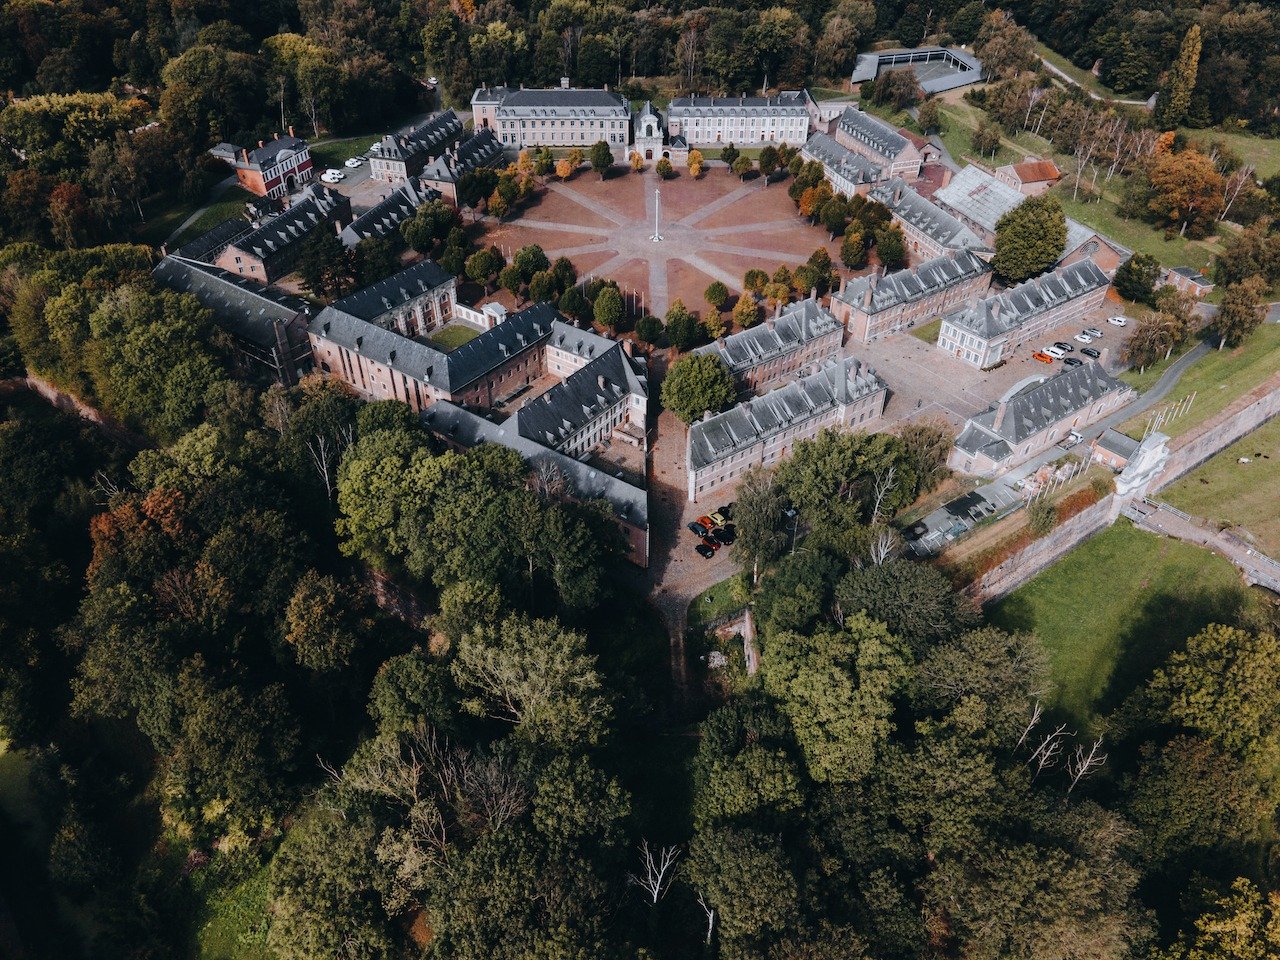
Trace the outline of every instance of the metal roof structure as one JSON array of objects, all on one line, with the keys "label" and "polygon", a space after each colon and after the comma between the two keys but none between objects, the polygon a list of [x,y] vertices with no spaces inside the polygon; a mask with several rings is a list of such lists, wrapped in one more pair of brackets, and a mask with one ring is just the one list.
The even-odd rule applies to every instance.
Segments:
[{"label": "metal roof structure", "polygon": [[875,79],[882,70],[909,67],[917,71],[919,85],[926,94],[943,92],[980,81],[982,77],[982,64],[977,58],[961,48],[951,47],[928,46],[909,49],[894,49],[859,54],[850,77],[851,83],[856,84]]},{"label": "metal roof structure", "polygon": [[923,233],[943,248],[957,250],[963,249],[984,250],[990,249],[985,241],[958,219],[918,193],[898,176],[872,187],[868,197],[885,205],[899,219]]}]

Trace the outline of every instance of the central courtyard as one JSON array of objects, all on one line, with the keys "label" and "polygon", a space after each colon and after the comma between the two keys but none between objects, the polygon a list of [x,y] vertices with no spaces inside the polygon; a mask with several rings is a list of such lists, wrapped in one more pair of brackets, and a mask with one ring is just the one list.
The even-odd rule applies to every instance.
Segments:
[{"label": "central courtyard", "polygon": [[[576,264],[580,277],[613,278],[626,294],[637,293],[645,311],[661,317],[677,298],[692,310],[705,310],[703,291],[716,279],[724,283],[734,295],[741,292],[743,273],[757,267],[772,274],[780,264],[794,269],[822,246],[838,264],[839,243],[830,241],[826,230],[801,219],[787,193],[788,180],[767,187],[763,176],[742,181],[722,166],[710,168],[696,181],[685,171],[664,182],[654,173],[616,172],[606,180],[584,170],[566,182],[551,180],[542,194],[516,220],[488,224],[483,243],[497,245],[507,256],[526,244],[539,244],[551,259],[565,255]],[[664,240],[654,243],[655,187],[661,190],[660,230]]]}]

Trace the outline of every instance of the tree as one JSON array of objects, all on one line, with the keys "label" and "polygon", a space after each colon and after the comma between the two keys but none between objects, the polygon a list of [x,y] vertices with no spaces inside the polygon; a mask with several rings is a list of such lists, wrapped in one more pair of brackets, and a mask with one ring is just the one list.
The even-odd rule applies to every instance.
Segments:
[{"label": "tree", "polygon": [[841,244],[840,254],[842,263],[849,269],[860,269],[866,266],[867,260],[867,246],[864,232],[860,223],[854,221],[845,229]]},{"label": "tree", "polygon": [[905,559],[893,559],[884,563],[851,571],[837,584],[836,599],[839,619],[860,612],[885,625],[892,634],[906,641],[919,653],[960,631],[979,622],[978,610],[968,599],[954,590],[946,577],[929,565]]},{"label": "tree", "polygon": [[488,291],[492,278],[502,270],[505,264],[504,258],[495,246],[476,252],[466,259],[465,266],[467,277],[473,281],[480,284]]},{"label": "tree", "polygon": [[593,170],[600,174],[602,180],[606,178],[613,165],[613,156],[611,148],[607,142],[600,140],[593,145],[590,152],[590,160]]},{"label": "tree", "polygon": [[740,153],[733,143],[731,142],[720,150],[719,158],[727,167],[732,168],[734,164],[739,157]]},{"label": "tree", "polygon": [[593,306],[593,315],[595,322],[607,328],[612,329],[620,323],[624,314],[624,306],[621,294],[616,286],[607,286],[596,296]]},{"label": "tree", "polygon": [[917,112],[917,123],[926,134],[931,131],[940,131],[942,127],[942,116],[936,99],[929,98],[919,105]]},{"label": "tree", "polygon": [[996,152],[1000,146],[1002,138],[998,127],[984,118],[974,130],[971,137],[971,145],[975,152],[984,157],[989,154],[994,158]]},{"label": "tree", "polygon": [[629,165],[633,172],[641,172],[644,168],[645,162],[641,154],[637,151],[632,150],[629,156]]},{"label": "tree", "polygon": [[687,866],[690,880],[716,912],[725,951],[734,956],[759,956],[750,944],[769,932],[784,933],[794,921],[799,909],[796,880],[780,841],[749,829],[725,826],[695,834]]},{"label": "tree", "polygon": [[1155,113],[1161,130],[1172,130],[1184,123],[1191,101],[1192,93],[1196,85],[1202,42],[1200,25],[1193,23],[1183,39],[1177,59],[1170,70],[1168,88],[1160,94]]},{"label": "tree", "polygon": [[504,267],[498,274],[498,280],[499,286],[511,293],[518,303],[522,301],[523,277],[518,266],[513,263]]},{"label": "tree", "polygon": [[49,198],[48,215],[51,229],[55,242],[66,248],[75,248],[86,242],[94,231],[93,217],[85,191],[78,184],[60,183],[52,191]]},{"label": "tree", "polygon": [[489,213],[501,222],[510,212],[510,205],[499,190],[495,189],[486,201],[486,206]]},{"label": "tree", "polygon": [[635,328],[636,336],[642,341],[648,344],[656,344],[661,337],[664,329],[661,319],[651,315],[646,315],[637,320]]},{"label": "tree", "polygon": [[737,299],[732,311],[732,318],[734,322],[744,329],[752,327],[758,323],[760,318],[759,307],[753,296],[749,293],[744,292]]},{"label": "tree", "polygon": [[555,162],[555,172],[561,181],[567,181],[575,170],[575,166],[567,159],[562,158]]},{"label": "tree", "polygon": [[688,167],[690,174],[694,179],[698,179],[703,171],[705,164],[704,156],[701,151],[694,149],[689,152],[688,159]]},{"label": "tree", "polygon": [[767,178],[779,168],[779,158],[777,148],[770,143],[761,149],[758,162],[760,171],[763,176]]},{"label": "tree", "polygon": [[578,147],[574,147],[569,152],[567,158],[575,171],[584,162],[585,156],[584,151]]},{"label": "tree", "polygon": [[1117,269],[1113,281],[1116,292],[1126,299],[1151,306],[1155,304],[1155,286],[1160,270],[1159,260],[1148,254],[1136,253]]},{"label": "tree", "polygon": [[728,298],[729,294],[728,290],[724,283],[720,281],[715,281],[705,289],[704,296],[707,302],[714,310],[718,311],[722,310]]},{"label": "tree", "polygon": [[698,343],[701,338],[702,329],[696,318],[685,308],[682,300],[677,299],[668,310],[665,320],[666,332],[671,345],[681,352],[688,351]]},{"label": "tree", "polygon": [[975,54],[982,60],[985,74],[989,76],[995,75],[1007,79],[1036,66],[1035,45],[1034,39],[1023,27],[1019,26],[1007,11],[993,10],[984,17],[974,43]]},{"label": "tree", "polygon": [[893,224],[876,231],[876,249],[878,258],[886,271],[898,270],[906,266],[908,257],[905,237],[900,226]]},{"label": "tree", "polygon": [[664,180],[670,178],[674,172],[672,164],[668,158],[662,157],[657,162],[655,169],[656,173]]},{"label": "tree", "polygon": [[545,271],[551,269],[551,264],[542,248],[536,244],[529,244],[518,249],[512,259],[512,263],[519,271],[522,280],[527,283],[531,281],[534,275],[540,271]]},{"label": "tree", "polygon": [[[1028,714],[1047,688],[1050,675],[1049,656],[1040,641],[1032,634],[1008,633],[993,626],[951,635],[920,649],[924,656],[914,679],[913,698],[919,707],[944,713],[960,709],[967,703],[982,703],[984,712],[983,721],[997,743],[1013,743],[1026,727]],[[977,624],[976,611],[953,601],[970,626]]]},{"label": "tree", "polygon": [[559,291],[559,281],[553,272],[549,270],[542,270],[535,273],[529,281],[529,295],[531,300],[537,303],[550,303],[556,301]]},{"label": "tree", "polygon": [[754,167],[753,161],[749,158],[745,156],[739,156],[733,163],[731,168],[733,173],[739,176],[740,179],[745,180],[746,175],[752,171]]},{"label": "tree", "polygon": [[1180,236],[1189,232],[1194,237],[1206,235],[1216,228],[1217,217],[1224,204],[1224,180],[1209,157],[1197,150],[1189,148],[1176,153],[1169,150],[1158,153],[1148,166],[1147,176],[1151,189],[1151,195],[1147,205],[1149,212],[1170,231],[1176,227]]},{"label": "tree", "polygon": [[1053,266],[1061,257],[1065,248],[1067,233],[1064,213],[1057,198],[1050,194],[1027,199],[1001,217],[996,224],[995,252],[991,264],[1004,279],[1014,283],[1036,276]]},{"label": "tree", "polygon": [[1216,900],[1214,907],[1195,920],[1195,935],[1185,935],[1166,950],[1153,954],[1154,960],[1263,960],[1280,953],[1280,894],[1271,891],[1264,897],[1250,880],[1240,877],[1232,885],[1230,893]]},{"label": "tree", "polygon": [[743,282],[744,289],[749,292],[758,296],[762,294],[765,286],[769,281],[769,276],[765,271],[758,268],[751,268],[745,272]]},{"label": "tree", "polygon": [[1250,336],[1262,323],[1265,312],[1262,297],[1266,289],[1266,282],[1260,276],[1253,276],[1241,282],[1227,287],[1218,311],[1210,322],[1210,329],[1219,339],[1219,349],[1226,345],[1237,346]]},{"label": "tree", "polygon": [[351,291],[353,277],[348,252],[334,231],[321,229],[313,231],[303,242],[297,263],[297,270],[308,290],[317,296],[327,298],[334,298]]},{"label": "tree", "polygon": [[518,735],[533,742],[559,747],[598,743],[606,732],[612,708],[602,689],[594,658],[587,652],[585,638],[553,621],[511,616],[498,625],[481,625],[462,637],[452,667],[453,676],[466,697],[461,705],[470,713],[513,724]]},{"label": "tree", "polygon": [[833,239],[844,232],[850,216],[848,203],[840,196],[835,196],[822,205],[818,213],[818,217]]},{"label": "tree", "polygon": [[887,104],[896,111],[904,110],[918,101],[920,93],[919,84],[913,68],[908,67],[903,69],[882,72],[876,79],[874,102],[878,104]]},{"label": "tree", "polygon": [[734,518],[739,535],[732,547],[732,559],[745,570],[750,569],[752,586],[757,585],[761,569],[779,556],[787,540],[784,511],[786,502],[783,492],[769,472],[759,467],[752,467],[744,472],[738,486]]},{"label": "tree", "polygon": [[591,307],[582,291],[575,285],[567,288],[558,301],[557,308],[566,315],[580,322],[586,319],[592,315]]},{"label": "tree", "polygon": [[672,365],[662,383],[661,400],[664,407],[673,412],[686,424],[690,424],[707,412],[718,413],[732,404],[736,397],[736,388],[731,374],[717,354],[691,354],[680,359]]},{"label": "tree", "polygon": [[311,569],[299,580],[285,612],[285,638],[300,665],[317,672],[332,672],[346,667],[357,644],[357,638],[347,621],[347,611],[351,599],[335,578],[321,575]]}]

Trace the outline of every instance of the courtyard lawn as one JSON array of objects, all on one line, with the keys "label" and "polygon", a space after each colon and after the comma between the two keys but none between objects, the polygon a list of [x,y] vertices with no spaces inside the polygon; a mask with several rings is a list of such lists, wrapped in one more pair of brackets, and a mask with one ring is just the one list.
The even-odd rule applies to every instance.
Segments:
[{"label": "courtyard lawn", "polygon": [[1149,254],[1166,266],[1188,266],[1198,270],[1208,266],[1221,247],[1217,237],[1194,240],[1175,236],[1167,241],[1163,232],[1140,220],[1125,219],[1119,215],[1115,200],[1108,196],[1096,201],[1086,202],[1082,199],[1072,199],[1073,180],[1068,175],[1054,191],[1061,203],[1065,214],[1091,227],[1113,240],[1137,252]]},{"label": "courtyard lawn", "polygon": [[[1280,370],[1280,324],[1263,324],[1240,348],[1211,351],[1186,370],[1174,388],[1160,406],[1171,406],[1195,391],[1196,397],[1187,413],[1160,428],[1162,432],[1172,437],[1177,437],[1216,415],[1241,396],[1257,387]],[[1120,427],[1121,431],[1135,438],[1141,436],[1151,410],[1124,422]]]},{"label": "courtyard lawn", "polygon": [[427,338],[429,344],[446,353],[456,349],[479,336],[481,332],[473,327],[460,323],[455,323],[443,328]]},{"label": "courtyard lawn", "polygon": [[[199,236],[228,219],[242,216],[245,202],[252,199],[254,195],[238,186],[233,186],[225,191],[220,198],[211,204],[175,238],[175,245],[181,245]],[[166,238],[162,237],[156,243],[162,242]],[[171,226],[176,227],[177,222]]]},{"label": "courtyard lawn", "polygon": [[[1162,492],[1161,498],[1189,513],[1248,531],[1259,548],[1273,558],[1280,557],[1280,508],[1277,504],[1277,493],[1280,489],[1280,418],[1271,421],[1224,450]],[[1241,458],[1248,458],[1250,462],[1240,463]]]},{"label": "courtyard lawn", "polygon": [[909,331],[910,335],[929,344],[936,344],[939,335],[942,323],[942,319],[938,318],[926,324],[914,327]]},{"label": "courtyard lawn", "polygon": [[1050,655],[1054,687],[1047,701],[1083,724],[1118,706],[1177,646],[1211,622],[1232,622],[1240,611],[1256,601],[1229,561],[1201,548],[1138,530],[1123,518],[988,610],[990,621],[998,627],[1037,633]]},{"label": "courtyard lawn", "polygon": [[371,146],[379,137],[373,134],[367,134],[361,136],[332,140],[312,145],[310,149],[314,169],[317,177],[327,169],[331,168],[344,169],[345,160],[354,156],[362,156],[367,153]]},{"label": "courtyard lawn", "polygon": [[697,627],[742,609],[745,605],[742,600],[740,576],[736,574],[705,590],[690,602],[687,617],[688,627]]}]

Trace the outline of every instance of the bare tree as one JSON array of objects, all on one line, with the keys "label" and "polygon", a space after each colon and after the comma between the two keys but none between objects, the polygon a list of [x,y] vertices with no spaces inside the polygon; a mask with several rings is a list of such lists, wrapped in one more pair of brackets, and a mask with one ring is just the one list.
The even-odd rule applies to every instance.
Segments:
[{"label": "bare tree", "polygon": [[874,472],[874,501],[871,519],[873,524],[878,521],[886,498],[892,493],[896,486],[897,470],[896,465],[891,465],[886,469]]},{"label": "bare tree", "polygon": [[880,526],[878,531],[872,540],[869,549],[869,557],[873,566],[880,566],[898,554],[901,545],[899,536],[890,528],[886,526]]},{"label": "bare tree", "polygon": [[1072,791],[1079,782],[1102,766],[1108,758],[1107,754],[1101,753],[1102,739],[1098,738],[1092,745],[1087,753],[1082,745],[1077,745],[1075,752],[1067,761],[1066,769],[1071,781],[1068,794]]},{"label": "bare tree", "polygon": [[1069,735],[1065,733],[1066,724],[1062,724],[1046,736],[1034,753],[1028,759],[1028,765],[1036,764],[1036,772],[1033,779],[1045,770],[1050,769],[1056,765],[1062,753],[1065,739]]},{"label": "bare tree", "polygon": [[708,947],[711,944],[716,912],[714,908],[709,905],[701,892],[697,892],[697,902],[702,907],[707,919],[707,929],[705,942]]},{"label": "bare tree", "polygon": [[100,468],[93,474],[95,501],[101,504],[106,504],[118,494],[122,492],[124,488],[118,481]]},{"label": "bare tree", "polygon": [[1220,222],[1225,220],[1232,206],[1247,183],[1251,183],[1254,179],[1254,166],[1246,165],[1239,168],[1226,178],[1224,184],[1224,207],[1218,218]]},{"label": "bare tree", "polygon": [[1034,705],[1032,715],[1017,743],[1015,746],[1015,752],[1021,748],[1029,736],[1041,720],[1043,713],[1043,709],[1039,701],[1036,701]]},{"label": "bare tree", "polygon": [[647,839],[642,839],[640,850],[641,867],[639,873],[628,873],[628,882],[643,890],[651,905],[656,905],[668,891],[676,875],[675,865],[681,851],[678,846],[664,846],[654,850],[648,843]]},{"label": "bare tree", "polygon": [[553,462],[548,458],[539,458],[536,463],[530,478],[530,488],[545,502],[558,501],[564,497],[568,490],[568,479],[558,465]]}]

